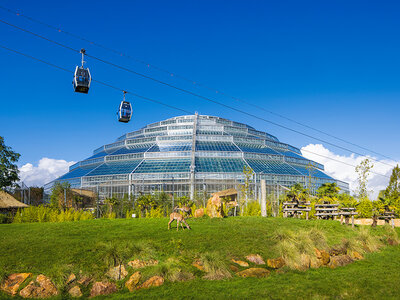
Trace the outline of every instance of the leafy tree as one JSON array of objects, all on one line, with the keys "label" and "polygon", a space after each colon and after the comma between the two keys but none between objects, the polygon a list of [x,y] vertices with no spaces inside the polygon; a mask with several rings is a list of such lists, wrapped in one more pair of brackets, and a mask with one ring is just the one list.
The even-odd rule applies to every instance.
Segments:
[{"label": "leafy tree", "polygon": [[368,196],[369,192],[367,188],[368,182],[368,177],[370,173],[370,172],[374,165],[372,163],[368,158],[365,158],[355,169],[358,174],[358,188],[357,192],[359,200],[368,199]]},{"label": "leafy tree", "polygon": [[18,172],[18,168],[16,164],[15,164],[18,160],[21,155],[13,151],[12,151],[11,147],[5,145],[4,138],[0,136],[0,189],[10,188],[14,186],[15,182],[19,180]]},{"label": "leafy tree", "polygon": [[50,197],[50,205],[54,208],[62,209],[64,210],[69,207],[72,207],[74,201],[73,194],[71,190],[70,185],[67,181],[62,183],[58,182],[54,184]]},{"label": "leafy tree", "polygon": [[286,195],[286,199],[290,201],[298,201],[296,202],[302,201],[306,201],[308,198],[308,190],[303,187],[302,184],[298,183],[297,183],[293,185],[287,193]]},{"label": "leafy tree", "polygon": [[322,198],[323,197],[334,198],[338,196],[340,189],[335,182],[331,183],[325,183],[320,186],[317,191],[317,196]]},{"label": "leafy tree", "polygon": [[389,183],[385,191],[384,192],[384,196],[385,198],[394,199],[400,198],[400,168],[398,164],[397,166],[393,168],[391,177],[390,178]]},{"label": "leafy tree", "polygon": [[241,197],[240,201],[240,205],[242,208],[246,202],[247,204],[248,199],[252,197],[252,192],[250,188],[252,182],[253,170],[253,169],[246,165],[244,165],[243,170],[244,179],[244,183],[240,186],[240,190],[241,190],[243,197]]}]

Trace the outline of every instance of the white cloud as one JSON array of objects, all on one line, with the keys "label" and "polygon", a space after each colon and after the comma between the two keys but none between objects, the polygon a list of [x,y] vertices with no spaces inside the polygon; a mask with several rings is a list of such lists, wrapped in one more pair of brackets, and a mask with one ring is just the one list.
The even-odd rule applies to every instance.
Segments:
[{"label": "white cloud", "polygon": [[68,172],[70,164],[71,165],[75,163],[73,161],[69,162],[62,160],[52,159],[47,157],[40,159],[37,167],[30,163],[25,164],[19,169],[20,173],[20,179],[28,186],[43,186],[44,184],[49,182]]},{"label": "white cloud", "polygon": [[[391,175],[393,167],[389,166],[390,165],[394,166],[400,163],[390,160],[378,160],[377,158],[369,156],[356,156],[355,154],[351,154],[348,156],[335,154],[320,144],[309,144],[301,149],[303,156],[307,158],[323,164],[325,167],[325,172],[336,179],[350,183],[350,188],[352,192],[357,189],[357,174],[354,166],[358,165],[363,160],[366,158],[371,158],[378,161],[373,161],[374,166],[372,170],[374,173],[370,173],[368,188],[373,191],[371,195],[372,199],[376,199],[380,190],[385,189],[388,184],[390,175]],[[386,175],[387,177],[381,176],[375,173]]]}]

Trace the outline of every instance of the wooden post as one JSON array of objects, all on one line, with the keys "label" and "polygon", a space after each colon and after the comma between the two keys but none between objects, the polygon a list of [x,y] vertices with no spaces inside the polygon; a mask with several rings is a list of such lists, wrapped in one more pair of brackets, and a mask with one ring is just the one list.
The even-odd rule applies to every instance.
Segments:
[{"label": "wooden post", "polygon": [[393,217],[391,220],[392,225],[392,229],[394,229],[395,228],[394,219]]},{"label": "wooden post", "polygon": [[267,180],[263,179],[261,181],[261,216],[263,217],[267,217],[266,199],[266,181]]},{"label": "wooden post", "polygon": [[306,220],[310,219],[309,218],[309,213],[310,212],[306,211]]},{"label": "wooden post", "polygon": [[341,215],[340,222],[342,226],[343,224],[343,215]]},{"label": "wooden post", "polygon": [[352,215],[352,228],[354,228],[354,215]]}]

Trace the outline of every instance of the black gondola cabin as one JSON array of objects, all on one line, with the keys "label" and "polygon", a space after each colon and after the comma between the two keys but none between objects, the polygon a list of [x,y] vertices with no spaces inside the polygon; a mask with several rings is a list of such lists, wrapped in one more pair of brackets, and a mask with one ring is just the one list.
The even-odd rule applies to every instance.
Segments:
[{"label": "black gondola cabin", "polygon": [[122,101],[119,107],[118,116],[119,122],[122,122],[127,123],[131,120],[132,112],[132,107],[130,103],[131,102],[123,101]]},{"label": "black gondola cabin", "polygon": [[87,94],[89,90],[91,81],[91,77],[89,69],[87,68],[77,66],[75,70],[73,82],[74,91],[76,92],[83,93]]}]

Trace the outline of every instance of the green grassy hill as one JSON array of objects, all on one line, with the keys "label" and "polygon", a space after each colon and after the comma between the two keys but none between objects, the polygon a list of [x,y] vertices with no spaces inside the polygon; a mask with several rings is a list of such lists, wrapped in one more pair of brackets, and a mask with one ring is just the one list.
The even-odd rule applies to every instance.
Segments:
[{"label": "green grassy hill", "polygon": [[[116,299],[147,298],[190,298],[194,299],[221,298],[331,298],[359,298],[368,299],[400,297],[400,246],[386,246],[379,252],[367,253],[364,260],[357,261],[347,266],[331,269],[325,267],[304,272],[286,269],[281,273],[272,272],[268,278],[258,279],[233,276],[229,279],[214,281],[202,279],[202,272],[191,266],[192,260],[206,253],[221,260],[228,265],[231,258],[243,259],[247,254],[258,253],[265,259],[279,257],[279,250],[273,237],[280,232],[291,231],[295,233],[316,228],[325,235],[329,246],[341,243],[343,239],[353,240],[359,233],[359,229],[343,226],[339,222],[316,220],[310,221],[291,219],[251,217],[239,217],[223,219],[188,219],[193,230],[167,230],[168,219],[91,220],[75,222],[50,223],[10,224],[0,225],[0,277],[17,272],[29,272],[48,275],[61,290],[66,279],[71,272],[89,275],[99,280],[105,278],[104,274],[108,268],[105,249],[110,245],[128,250],[127,259],[142,258],[151,258],[159,260],[160,265],[143,269],[143,277],[168,271],[171,259],[178,261],[177,265],[195,275],[196,279],[184,282],[171,282],[167,280],[163,286],[129,293],[125,288],[111,296]],[[372,229],[372,235],[380,236],[385,233],[383,228]],[[123,281],[117,284],[123,288]],[[128,267],[129,274],[134,272]],[[8,297],[1,293],[0,297]]]}]

